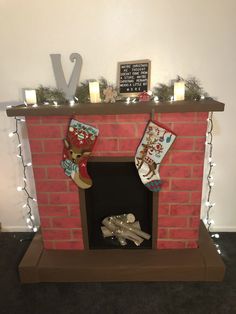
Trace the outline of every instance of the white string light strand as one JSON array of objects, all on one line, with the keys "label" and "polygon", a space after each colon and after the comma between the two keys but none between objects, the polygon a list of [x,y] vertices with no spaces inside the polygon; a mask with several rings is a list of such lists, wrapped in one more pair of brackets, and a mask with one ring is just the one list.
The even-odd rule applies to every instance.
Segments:
[{"label": "white string light strand", "polygon": [[[208,232],[211,232],[211,227],[214,223],[214,221],[211,217],[211,210],[215,205],[216,204],[211,201],[211,197],[212,191],[214,185],[212,173],[213,169],[216,165],[213,161],[212,159],[213,153],[213,112],[209,112],[209,115],[207,120],[208,122],[208,126],[206,136],[206,145],[208,145],[208,149],[209,153],[208,158],[208,163],[207,184],[207,193],[206,202],[205,204],[207,208],[205,222],[206,223]],[[214,238],[219,238],[219,234],[216,233],[211,235]],[[216,244],[218,253],[221,254],[221,252],[218,245],[217,246]]]},{"label": "white string light strand", "polygon": [[206,143],[208,146],[209,147],[208,164],[207,185],[207,191],[206,204],[207,208],[206,217],[206,222],[208,231],[210,231],[211,226],[213,222],[211,218],[210,220],[210,213],[213,206],[214,205],[210,202],[213,184],[212,179],[212,170],[214,166],[212,161],[213,143],[213,134],[212,136],[213,128],[213,112],[210,112],[207,120],[208,122],[208,127],[206,137]]},{"label": "white string light strand", "polygon": [[17,149],[18,147],[18,152],[17,157],[21,160],[23,171],[23,186],[19,186],[17,187],[17,191],[24,191],[24,192],[26,196],[26,201],[24,205],[22,207],[27,209],[26,217],[26,221],[28,228],[32,230],[33,232],[37,232],[38,228],[35,223],[35,218],[32,212],[32,207],[31,202],[37,202],[37,200],[31,196],[28,190],[27,185],[27,168],[33,165],[29,162],[30,163],[25,163],[23,154],[22,153],[22,145],[21,138],[19,132],[19,123],[21,122],[25,122],[24,118],[20,118],[14,117],[15,121],[15,130],[9,133],[9,137],[13,137],[15,134],[17,137],[18,142]]}]

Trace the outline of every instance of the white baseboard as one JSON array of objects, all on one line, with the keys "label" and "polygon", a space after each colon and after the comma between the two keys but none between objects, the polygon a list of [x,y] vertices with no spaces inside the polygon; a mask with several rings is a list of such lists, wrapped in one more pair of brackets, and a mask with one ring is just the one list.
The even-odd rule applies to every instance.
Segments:
[{"label": "white baseboard", "polygon": [[236,232],[236,226],[212,226],[211,229],[212,232]]},{"label": "white baseboard", "polygon": [[24,226],[2,226],[2,227],[1,231],[4,232],[30,232],[29,228],[28,228]]}]

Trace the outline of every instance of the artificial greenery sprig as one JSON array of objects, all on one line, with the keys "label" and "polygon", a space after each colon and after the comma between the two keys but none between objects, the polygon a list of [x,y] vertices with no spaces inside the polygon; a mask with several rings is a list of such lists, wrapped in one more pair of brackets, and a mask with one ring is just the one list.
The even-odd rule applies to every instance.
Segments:
[{"label": "artificial greenery sprig", "polygon": [[[86,80],[79,85],[76,90],[75,96],[76,100],[80,103],[86,103],[90,101],[89,88],[89,82],[93,82],[97,80],[94,79],[89,79],[91,80]],[[108,81],[103,77],[101,77],[98,81],[99,83],[101,100],[104,101],[105,98],[104,95],[103,91],[109,86],[113,86],[113,84],[108,83]]]},{"label": "artificial greenery sprig", "polygon": [[36,90],[38,104],[43,104],[47,102],[51,103],[55,101],[59,104],[62,104],[67,102],[64,92],[55,88],[47,87],[40,85]]},{"label": "artificial greenery sprig", "polygon": [[208,95],[203,89],[199,80],[194,77],[191,77],[187,79],[183,79],[182,77],[178,76],[175,80],[171,80],[168,84],[160,84],[157,86],[153,88],[153,95],[158,97],[160,101],[170,101],[172,96],[174,95],[174,83],[178,81],[182,81],[182,79],[185,83],[185,99],[188,100],[200,100],[201,96],[208,97]]}]

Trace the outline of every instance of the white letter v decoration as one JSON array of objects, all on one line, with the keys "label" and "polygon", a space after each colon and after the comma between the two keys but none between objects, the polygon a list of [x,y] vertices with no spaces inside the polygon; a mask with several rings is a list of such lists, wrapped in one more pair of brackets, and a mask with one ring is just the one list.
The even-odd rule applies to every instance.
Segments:
[{"label": "white letter v decoration", "polygon": [[68,84],[66,82],[61,62],[61,54],[50,54],[51,59],[55,78],[57,87],[58,89],[63,91],[67,100],[72,100],[75,94],[76,89],[78,82],[81,70],[82,64],[82,58],[80,54],[76,53],[72,53],[70,56],[71,63],[72,62],[76,61]]}]

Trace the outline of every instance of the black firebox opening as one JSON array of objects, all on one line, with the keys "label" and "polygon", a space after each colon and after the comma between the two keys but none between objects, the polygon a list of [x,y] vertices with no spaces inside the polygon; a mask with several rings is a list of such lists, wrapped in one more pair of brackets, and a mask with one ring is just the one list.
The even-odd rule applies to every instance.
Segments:
[{"label": "black firebox opening", "polygon": [[89,245],[89,249],[113,249],[117,248],[132,249],[152,249],[152,239],[148,240],[144,240],[140,246],[136,246],[132,241],[126,241],[128,242],[127,246],[121,247],[118,241],[114,238],[104,238],[101,231],[102,220],[108,216],[117,215],[127,213],[133,213],[140,224],[142,230],[152,235],[152,192],[147,189],[142,183],[140,179],[136,168],[134,162],[88,162],[88,171],[93,181],[93,186],[85,191],[85,198],[87,218],[88,235]]}]

